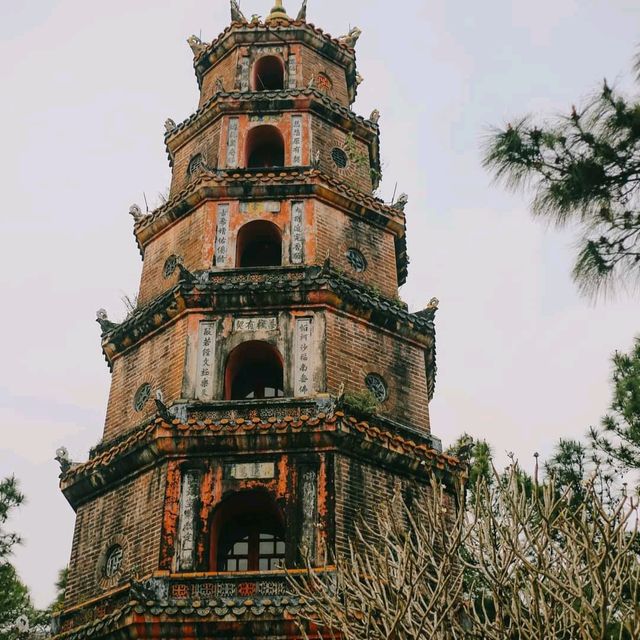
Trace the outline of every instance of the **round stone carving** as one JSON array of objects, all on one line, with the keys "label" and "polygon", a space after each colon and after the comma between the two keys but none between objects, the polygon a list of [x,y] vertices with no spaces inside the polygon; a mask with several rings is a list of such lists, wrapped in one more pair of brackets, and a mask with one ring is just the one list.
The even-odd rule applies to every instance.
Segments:
[{"label": "round stone carving", "polygon": [[343,169],[347,167],[348,161],[348,157],[346,152],[342,149],[338,147],[334,147],[331,152],[331,156],[334,163],[337,167]]},{"label": "round stone carving", "polygon": [[382,377],[377,374],[371,373],[366,376],[365,381],[366,386],[379,403],[383,403],[388,397],[388,391],[387,386]]},{"label": "round stone carving", "polygon": [[164,264],[163,273],[164,277],[169,278],[175,272],[177,265],[178,261],[178,257],[176,255],[172,255],[167,258]]},{"label": "round stone carving", "polygon": [[109,579],[113,578],[120,573],[123,565],[124,551],[123,549],[118,543],[109,549],[106,555],[104,565],[104,576]]},{"label": "round stone carving", "polygon": [[205,164],[204,158],[202,154],[198,154],[193,156],[190,161],[188,167],[188,174],[192,175],[196,173],[200,170],[204,168]]},{"label": "round stone carving", "polygon": [[134,409],[138,412],[142,411],[146,403],[149,399],[151,395],[151,386],[149,383],[145,383],[139,387],[134,397]]},{"label": "round stone carving", "polygon": [[367,267],[367,262],[363,254],[358,250],[354,248],[349,248],[346,255],[348,261],[351,266],[355,271],[360,273],[365,271]]}]

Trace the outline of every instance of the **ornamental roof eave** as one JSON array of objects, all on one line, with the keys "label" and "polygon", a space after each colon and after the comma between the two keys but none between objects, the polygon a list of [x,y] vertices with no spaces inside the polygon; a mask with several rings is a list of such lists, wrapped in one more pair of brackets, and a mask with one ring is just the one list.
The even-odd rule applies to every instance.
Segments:
[{"label": "ornamental roof eave", "polygon": [[249,170],[245,169],[203,170],[181,191],[160,207],[135,223],[133,231],[142,256],[147,244],[157,235],[179,218],[184,216],[207,200],[219,200],[257,198],[267,199],[292,196],[321,196],[328,202],[340,200],[341,209],[359,213],[376,224],[393,232],[397,237],[404,236],[406,229],[404,211],[386,204],[379,199],[357,190],[317,169],[310,167],[282,167],[270,169]]},{"label": "ornamental roof eave", "polygon": [[173,166],[173,158],[175,151],[188,141],[191,137],[207,126],[222,114],[233,113],[255,112],[257,108],[254,103],[259,100],[259,113],[309,110],[355,133],[363,139],[372,144],[374,153],[373,162],[375,168],[379,171],[379,127],[377,123],[358,115],[341,105],[319,90],[313,88],[253,92],[233,91],[217,92],[190,116],[165,133],[165,143],[170,165]]},{"label": "ornamental roof eave", "polygon": [[382,296],[369,287],[344,276],[331,268],[329,262],[322,266],[307,266],[252,270],[251,282],[246,279],[247,269],[197,272],[181,279],[177,285],[134,313],[122,323],[102,334],[102,348],[107,361],[111,366],[113,359],[168,323],[188,309],[197,311],[208,310],[220,313],[233,312],[253,306],[279,308],[310,305],[330,307],[360,316],[373,324],[431,349],[435,341],[435,308],[418,313],[410,313],[402,302]]},{"label": "ornamental roof eave", "polygon": [[212,66],[236,47],[257,44],[283,43],[283,38],[288,44],[299,42],[307,45],[345,68],[348,84],[350,104],[355,101],[357,94],[355,49],[327,34],[320,28],[301,20],[279,20],[267,24],[260,22],[245,23],[241,22],[233,22],[214,40],[194,57],[194,68],[199,87],[201,87],[203,78]]},{"label": "ornamental roof eave", "polygon": [[74,508],[106,489],[114,482],[121,482],[123,475],[135,473],[156,463],[157,459],[207,451],[251,450],[254,435],[259,433],[263,440],[270,437],[277,448],[313,446],[328,446],[347,453],[361,453],[366,450],[367,454],[382,457],[387,464],[398,465],[420,476],[425,473],[436,472],[442,473],[445,480],[455,476],[464,476],[467,468],[456,458],[440,452],[430,446],[429,433],[419,439],[408,433],[399,433],[377,425],[374,417],[369,420],[359,420],[340,410],[334,410],[329,413],[319,412],[314,416],[310,414],[280,418],[195,419],[195,417],[169,420],[159,415],[149,420],[125,439],[87,462],[73,467],[61,476],[60,486],[65,496]]}]

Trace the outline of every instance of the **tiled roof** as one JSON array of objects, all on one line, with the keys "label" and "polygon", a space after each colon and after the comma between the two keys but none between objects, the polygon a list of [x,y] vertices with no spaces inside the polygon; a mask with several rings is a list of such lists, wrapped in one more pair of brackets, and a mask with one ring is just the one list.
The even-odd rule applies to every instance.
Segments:
[{"label": "tiled roof", "polygon": [[[377,294],[370,288],[340,274],[329,266],[292,267],[275,270],[252,270],[251,279],[246,278],[246,270],[197,272],[190,281],[183,279],[173,288],[133,314],[121,324],[103,334],[103,349],[109,361],[115,353],[129,347],[173,318],[186,308],[210,308],[217,311],[234,308],[234,300],[239,292],[253,293],[257,302],[280,294],[285,297],[290,293],[307,293],[325,290],[332,291],[340,297],[340,302],[350,310],[363,312],[368,320],[374,324],[398,332],[405,331],[430,338],[431,346],[435,340],[434,309],[429,313],[411,314],[403,303]],[[297,296],[297,304],[306,303]],[[244,300],[243,305],[251,305],[250,301]]]},{"label": "tiled roof", "polygon": [[198,420],[191,418],[183,422],[176,418],[170,423],[159,416],[143,426],[117,445],[109,449],[86,463],[73,466],[62,478],[63,483],[67,483],[77,478],[88,475],[99,469],[109,466],[115,459],[142,444],[167,435],[199,435],[205,437],[242,436],[256,433],[265,434],[275,434],[298,433],[303,431],[330,432],[346,435],[354,435],[370,442],[375,442],[395,453],[417,457],[431,468],[435,468],[453,473],[464,472],[464,466],[455,458],[439,452],[425,444],[389,431],[367,421],[359,421],[341,411],[336,411],[330,414],[320,413],[314,417],[307,415],[297,417],[289,416],[279,419],[244,418],[211,420]]},{"label": "tiled roof", "polygon": [[303,89],[294,89],[272,90],[253,92],[234,91],[217,93],[204,103],[199,109],[173,129],[165,134],[165,142],[169,142],[179,134],[187,129],[210,111],[214,106],[227,103],[257,99],[264,101],[289,100],[293,98],[310,98],[342,117],[369,129],[371,133],[376,135],[380,132],[378,124],[356,114],[349,109],[341,105],[324,93],[314,88],[305,88]]}]

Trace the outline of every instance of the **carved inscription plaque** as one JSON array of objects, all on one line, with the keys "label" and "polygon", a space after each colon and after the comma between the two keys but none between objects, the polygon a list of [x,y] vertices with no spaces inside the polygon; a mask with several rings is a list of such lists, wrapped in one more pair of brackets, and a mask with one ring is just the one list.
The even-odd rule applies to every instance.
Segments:
[{"label": "carved inscription plaque", "polygon": [[233,168],[237,167],[238,161],[238,140],[239,122],[238,118],[230,118],[228,123],[227,146],[227,157],[226,162],[227,168]]},{"label": "carved inscription plaque", "polygon": [[304,236],[305,232],[304,225],[304,203],[300,202],[292,202],[291,227],[291,260],[292,264],[299,264],[303,263],[304,257]]},{"label": "carved inscription plaque", "polygon": [[199,326],[196,392],[197,399],[205,401],[213,400],[214,388],[215,339],[216,331],[216,327],[214,322],[201,322]]},{"label": "carved inscription plaque", "polygon": [[296,166],[302,164],[302,116],[292,116],[291,123],[291,165]]},{"label": "carved inscription plaque", "polygon": [[219,204],[218,209],[216,235],[215,248],[215,258],[217,266],[225,266],[228,257],[229,229],[229,204]]},{"label": "carved inscription plaque", "polygon": [[177,559],[178,565],[178,570],[183,571],[193,570],[194,566],[195,536],[195,529],[197,502],[199,490],[200,474],[198,471],[187,471],[183,474],[180,499],[179,526],[179,538]]},{"label": "carved inscription plaque", "polygon": [[244,92],[249,91],[249,70],[250,62],[248,57],[244,57],[240,59],[239,68],[239,78],[240,90]]},{"label": "carved inscription plaque", "polygon": [[234,332],[269,331],[275,331],[278,327],[277,318],[254,317],[250,318],[238,318],[234,319],[234,326],[233,328]]},{"label": "carved inscription plaque", "polygon": [[313,392],[312,381],[313,383],[313,322],[312,318],[300,318],[296,320],[295,343],[295,368],[294,375],[295,397],[310,396]]},{"label": "carved inscription plaque", "polygon": [[288,59],[288,85],[289,89],[295,89],[297,86],[297,61],[295,55],[291,54]]}]

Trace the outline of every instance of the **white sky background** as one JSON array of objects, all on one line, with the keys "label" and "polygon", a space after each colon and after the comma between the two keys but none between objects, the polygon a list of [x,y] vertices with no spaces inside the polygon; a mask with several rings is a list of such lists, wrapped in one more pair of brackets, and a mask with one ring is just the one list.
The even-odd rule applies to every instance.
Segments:
[{"label": "white sky background", "polygon": [[[395,185],[411,197],[407,211],[411,275],[401,294],[415,311],[436,295],[442,303],[437,316],[438,380],[432,408],[432,430],[448,444],[464,430],[491,441],[501,462],[507,450],[528,462],[535,450],[547,455],[559,436],[579,436],[604,413],[609,400],[610,353],[629,348],[639,323],[639,294],[595,305],[579,297],[569,277],[574,239],[529,218],[526,196],[506,194],[481,167],[480,146],[487,127],[527,113],[565,112],[598,87],[603,76],[629,87],[631,60],[640,38],[639,0],[509,0],[470,1],[309,0],[309,20],[337,37],[355,23],[364,30],[357,47],[359,69],[365,80],[354,108],[362,116],[380,108],[385,175],[381,195],[389,200]],[[151,205],[168,185],[170,175],[163,142],[163,121],[169,116],[179,122],[195,111],[198,93],[186,37],[195,32],[209,42],[229,23],[228,0],[32,0],[28,2],[0,0],[0,118],[2,134],[0,283],[3,309],[0,336],[0,478],[15,472],[29,501],[11,522],[26,540],[13,559],[40,606],[51,600],[56,572],[68,562],[75,515],[58,490],[54,449],[64,443],[77,461],[100,439],[110,376],[101,353],[95,310],[105,306],[114,320],[125,314],[121,296],[136,294],[141,265],[127,208],[146,193]],[[267,14],[272,0],[243,0],[243,12]],[[284,1],[291,15],[296,13],[300,2]]]}]

